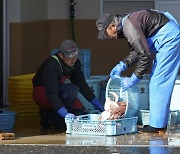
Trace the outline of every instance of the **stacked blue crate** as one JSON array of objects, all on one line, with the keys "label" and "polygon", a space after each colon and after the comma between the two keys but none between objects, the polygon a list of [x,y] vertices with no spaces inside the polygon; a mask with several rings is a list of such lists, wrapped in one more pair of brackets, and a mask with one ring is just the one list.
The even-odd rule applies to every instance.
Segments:
[{"label": "stacked blue crate", "polygon": [[[89,78],[91,73],[90,71],[91,67],[90,69],[91,60],[90,62],[91,58],[91,49],[79,49],[79,53],[78,58],[81,62],[82,66],[82,71],[83,71],[86,78]],[[50,54],[51,56],[59,52],[59,49],[52,49],[50,52]]]},{"label": "stacked blue crate", "polygon": [[57,49],[52,49],[50,52],[51,57],[53,55],[54,55],[59,52],[59,51],[58,47]]},{"label": "stacked blue crate", "polygon": [[84,73],[85,77],[88,77],[86,78],[90,77],[91,72],[90,71],[91,67],[90,69],[91,61],[91,49],[79,49],[79,53],[78,58],[81,62],[82,66],[82,70]]}]

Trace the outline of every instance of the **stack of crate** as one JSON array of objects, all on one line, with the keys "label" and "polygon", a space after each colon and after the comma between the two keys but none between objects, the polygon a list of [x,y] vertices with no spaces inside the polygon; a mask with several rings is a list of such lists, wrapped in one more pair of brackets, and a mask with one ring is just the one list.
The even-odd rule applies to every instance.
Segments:
[{"label": "stack of crate", "polygon": [[81,64],[82,66],[81,65],[82,71],[83,71],[86,78],[89,78],[91,74],[91,49],[79,49],[79,52],[78,57],[81,62]]},{"label": "stack of crate", "polygon": [[38,118],[39,116],[38,107],[34,101],[33,100],[32,94],[33,90],[32,79],[34,75],[34,72],[33,74],[29,74],[17,76],[9,77],[8,80],[8,98],[9,102],[10,110],[18,112],[17,113],[17,117],[24,117],[32,119],[31,117],[33,116],[33,118]]},{"label": "stack of crate", "polygon": [[[79,49],[78,59],[81,61],[81,65],[82,71],[83,71],[86,78],[89,78],[91,74],[91,49]],[[51,57],[53,55],[54,55],[59,52],[59,49],[52,49],[50,52]]]}]

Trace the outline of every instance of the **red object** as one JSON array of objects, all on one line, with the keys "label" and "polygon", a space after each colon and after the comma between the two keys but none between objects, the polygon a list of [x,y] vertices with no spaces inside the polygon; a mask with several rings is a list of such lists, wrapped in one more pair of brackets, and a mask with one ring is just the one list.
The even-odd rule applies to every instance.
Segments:
[{"label": "red object", "polygon": [[37,105],[41,107],[42,108],[49,109],[53,109],[53,108],[49,101],[48,100],[47,96],[46,95],[45,88],[41,86],[37,87],[36,86],[33,90],[33,98]]},{"label": "red object", "polygon": [[76,110],[81,110],[85,109],[81,101],[77,98],[76,99],[73,105],[73,109]]}]

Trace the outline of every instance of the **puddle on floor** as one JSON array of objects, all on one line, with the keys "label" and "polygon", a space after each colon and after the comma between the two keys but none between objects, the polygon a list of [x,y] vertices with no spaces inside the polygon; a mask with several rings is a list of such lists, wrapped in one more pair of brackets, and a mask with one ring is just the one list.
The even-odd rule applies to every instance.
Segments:
[{"label": "puddle on floor", "polygon": [[14,140],[6,140],[0,141],[0,143],[9,144],[13,143],[14,144],[54,144],[75,145],[86,145],[105,146],[118,145],[122,146],[133,145],[137,145],[139,146],[146,145],[171,146],[180,146],[180,125],[177,125],[171,128],[169,132],[162,135],[152,134],[141,134],[137,133],[133,134],[128,134],[117,136],[104,136],[82,135],[75,135],[67,134],[66,135],[65,130],[49,129],[42,129],[39,123],[39,119],[38,117],[34,117],[28,118],[27,117],[22,119],[18,118],[17,118],[15,128],[10,132],[14,132],[16,136]]}]

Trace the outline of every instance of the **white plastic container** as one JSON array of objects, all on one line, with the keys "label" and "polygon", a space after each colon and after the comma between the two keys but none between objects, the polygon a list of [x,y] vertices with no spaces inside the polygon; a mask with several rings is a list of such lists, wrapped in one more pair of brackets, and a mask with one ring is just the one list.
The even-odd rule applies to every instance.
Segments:
[{"label": "white plastic container", "polygon": [[110,78],[107,84],[106,89],[106,100],[108,96],[109,97],[112,98],[111,92],[113,92],[117,94],[118,96],[118,101],[124,101],[126,104],[126,110],[124,115],[123,118],[127,118],[135,116],[137,116],[139,111],[139,94],[138,87],[135,85],[134,85],[127,90],[123,92],[122,93],[121,83],[121,79],[119,78],[112,79]]},{"label": "white plastic container", "polygon": [[175,82],[174,88],[172,94],[171,101],[170,110],[178,110],[177,120],[177,124],[180,124],[180,76],[178,76]]},{"label": "white plastic container", "polygon": [[137,117],[125,118],[115,120],[111,120],[99,121],[98,119],[99,115],[97,114],[89,114],[87,115],[77,116],[77,120],[65,119],[66,125],[67,126],[66,133],[69,134],[94,135],[104,135],[111,136],[115,135],[128,134],[137,132]]},{"label": "white plastic container", "polygon": [[144,110],[149,108],[149,85],[150,79],[149,75],[145,75],[142,80],[139,80],[141,81],[137,83],[137,85],[139,92],[139,110]]},{"label": "white plastic container", "polygon": [[[139,94],[139,103],[140,101],[139,108],[141,110],[145,110],[149,108],[149,90],[150,74],[149,76],[148,74],[144,76],[142,80],[139,80],[141,81],[137,83],[138,88],[140,93]],[[173,110],[179,110],[180,112],[180,107],[179,103],[180,101],[180,76],[178,76],[175,82],[175,85],[172,93],[170,109]],[[177,121],[178,123],[178,120],[180,124],[180,114],[179,117]]]},{"label": "white plastic container", "polygon": [[[92,77],[94,78],[89,77],[91,78],[86,78],[86,81],[89,86],[92,90],[96,97],[98,98],[99,94],[99,85],[100,79],[98,78]],[[83,97],[81,93],[78,93],[78,97],[84,106],[86,110],[90,110],[88,111],[94,110],[94,106],[88,101]]]},{"label": "white plastic container", "polygon": [[99,81],[98,86],[98,90],[97,95],[98,93],[97,97],[99,98],[99,101],[102,102],[100,103],[104,105],[105,101],[106,97],[105,99],[105,94],[107,82],[109,78],[109,76],[107,75],[102,75],[98,76],[97,75],[93,76],[88,77],[91,79],[96,78],[97,79],[98,77]]},{"label": "white plastic container", "polygon": [[[145,114],[149,108],[149,87],[150,77],[149,75],[145,75],[143,79],[138,83],[137,84],[137,85],[139,89],[140,94],[139,95],[140,97],[139,98],[140,102],[139,109],[144,111],[142,112],[146,112],[142,114],[145,115]],[[180,76],[178,76],[175,82],[174,88],[172,93],[170,109],[172,111],[176,111],[176,113],[178,112],[177,116],[177,120],[176,123],[179,124],[180,124],[180,104],[179,106],[180,98]],[[138,123],[141,124],[142,124],[142,115],[141,117],[142,113],[140,112],[139,113]]]},{"label": "white plastic container", "polygon": [[[149,110],[140,110],[140,116],[142,120],[142,124],[145,125],[149,125]],[[169,122],[168,121],[169,125],[174,125],[178,122],[177,121],[178,110],[173,110],[175,111],[170,111]]]}]

